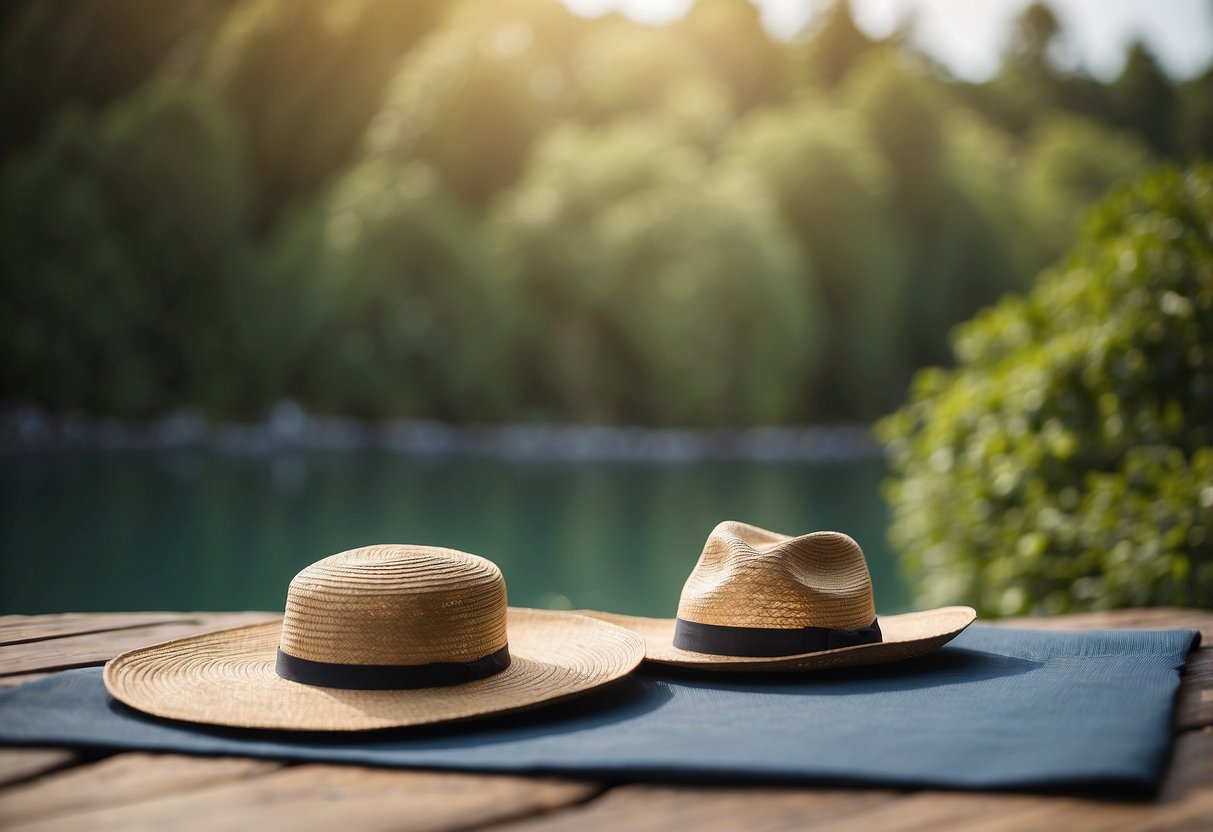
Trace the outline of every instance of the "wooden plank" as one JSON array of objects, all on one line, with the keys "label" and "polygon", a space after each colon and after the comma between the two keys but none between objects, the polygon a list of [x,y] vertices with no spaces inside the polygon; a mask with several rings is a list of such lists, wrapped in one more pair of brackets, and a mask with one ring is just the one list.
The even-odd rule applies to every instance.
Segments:
[{"label": "wooden plank", "polygon": [[1060,798],[1013,794],[926,791],[907,796],[900,800],[836,819],[819,828],[833,830],[906,830],[939,829],[1017,829],[1023,818],[1033,818],[1034,830],[1055,828],[1048,820],[1050,809]]},{"label": "wooden plank", "polygon": [[1105,830],[1168,829],[1207,823],[1213,812],[1207,788],[1180,802],[1160,804],[1044,795],[929,791],[898,796],[854,790],[840,794],[829,790],[656,789],[632,785],[614,789],[590,804],[499,827],[500,832],[552,832],[572,828],[582,832],[611,832],[622,829],[650,832],[689,828],[699,832],[722,832],[743,829],[747,832],[795,832],[806,829],[851,832],[965,829],[980,832],[1025,832],[1061,828],[1069,832],[1099,832]]},{"label": "wooden plank", "polygon": [[1213,728],[1204,728],[1198,731],[1185,732],[1177,738],[1173,752],[1168,773],[1159,797],[1162,802],[1176,802],[1190,799],[1194,791],[1213,789]]},{"label": "wooden plank", "polygon": [[[898,832],[902,830],[955,829],[1007,832],[1014,830],[1057,829],[1064,814],[1065,803],[1072,798],[1015,794],[923,792],[900,800],[894,805],[858,813],[822,828],[842,832],[876,829]],[[1093,801],[1083,801],[1078,826],[1066,828],[1066,832],[1077,832],[1088,827],[1083,820],[1084,812],[1097,810],[1101,803]],[[1116,809],[1131,808],[1130,804],[1119,804]]]},{"label": "wooden plank", "polygon": [[1213,611],[1183,608],[1143,608],[1045,617],[1011,618],[986,621],[979,619],[979,623],[1034,629],[1082,630],[1135,628],[1150,629],[1188,628],[1200,630],[1204,645],[1213,646]]},{"label": "wooden plank", "polygon": [[132,613],[71,613],[47,615],[18,615],[0,616],[0,646],[73,635],[123,629],[190,620],[195,614],[176,612],[136,612]]},{"label": "wooden plank", "polygon": [[[1118,800],[1111,796],[1101,799],[1064,796],[1016,795],[961,795],[938,792],[923,792],[906,801],[903,812],[888,820],[890,829],[920,828],[924,818],[941,828],[962,827],[972,830],[996,832],[1061,828],[1071,832],[1197,828],[1208,829],[1213,813],[1213,732],[1187,732],[1177,740],[1171,775],[1157,800]],[[850,828],[867,828],[858,817]],[[867,817],[863,821],[880,823],[882,819]]]},{"label": "wooden plank", "polygon": [[47,772],[75,764],[80,758],[77,753],[69,749],[51,748],[0,748],[0,785],[6,785],[30,779]]},{"label": "wooden plank", "polygon": [[203,787],[243,780],[280,769],[282,764],[270,761],[241,758],[209,758],[167,754],[123,753],[100,761],[44,776],[33,782],[0,791],[0,828],[92,810],[100,806],[114,807],[169,795],[180,795]]},{"label": "wooden plank", "polygon": [[212,613],[194,614],[187,618],[130,629],[110,630],[14,644],[0,648],[0,676],[32,673],[100,665],[124,651],[190,635],[276,619],[276,614],[262,612],[244,612],[240,613]]},{"label": "wooden plank", "polygon": [[1209,829],[1213,818],[1213,731],[1193,731],[1180,737],[1169,783],[1157,801],[1004,793],[929,791],[901,793],[882,790],[693,788],[638,786],[617,787],[591,803],[500,827],[502,832],[551,832],[568,828],[591,832],[623,829],[653,832],[687,828],[702,832],[743,829],[747,832],[791,832],[804,829],[852,831],[965,829],[980,832],[1028,832],[1059,827],[1069,832],[1198,828]]},{"label": "wooden plank", "polygon": [[842,822],[821,827],[836,830],[905,830],[961,828],[975,832],[1026,832],[1044,829],[1064,829],[1068,832],[1115,832],[1119,830],[1210,829],[1213,811],[1213,733],[1205,731],[1187,732],[1179,738],[1173,765],[1175,771],[1158,800],[1120,800],[1110,796],[1101,798],[1015,794],[973,794],[923,791],[889,805],[850,815]]},{"label": "wooden plank", "polygon": [[750,832],[771,832],[826,828],[834,820],[862,810],[898,802],[900,793],[888,790],[783,788],[763,787],[743,788],[630,785],[613,788],[601,797],[586,804],[496,827],[503,832],[554,832],[573,828],[580,832],[665,832],[688,829],[698,832],[730,832],[740,829]]},{"label": "wooden plank", "polygon": [[215,828],[303,831],[345,829],[374,830],[441,830],[464,829],[543,812],[591,798],[601,790],[592,784],[521,777],[375,769],[346,766],[303,765],[224,784],[159,794],[146,800],[118,805],[100,795],[93,809],[41,817],[31,822],[6,826],[9,832],[92,830],[165,830]]},{"label": "wooden plank", "polygon": [[[852,830],[893,829],[1040,830],[1060,827],[1072,832],[1103,830],[1213,828],[1213,728],[1186,731],[1177,739],[1168,774],[1158,801],[1122,801],[1064,796],[926,791],[900,795],[888,791],[796,789],[716,789],[634,786],[618,787],[592,803],[504,827],[513,832],[575,828],[580,832],[620,829],[652,830],[689,827],[699,832],[743,828],[749,832],[770,832],[808,828]],[[1200,650],[1197,672],[1206,674],[1213,650]]]},{"label": "wooden plank", "polygon": [[1182,685],[1177,698],[1175,719],[1176,729],[1182,731],[1213,726],[1213,645],[1196,650],[1190,655],[1182,679]]},{"label": "wooden plank", "polygon": [[[1192,655],[1177,705],[1177,729],[1190,729],[1180,736],[1164,791],[1157,803],[1135,803],[1053,796],[923,791],[914,793],[856,789],[700,788],[661,786],[623,786],[594,799],[601,789],[592,784],[509,777],[380,770],[326,765],[298,766],[216,780],[192,780],[183,772],[217,761],[181,757],[181,789],[172,786],[171,770],[158,788],[147,758],[163,759],[174,755],[120,755],[134,758],[123,771],[117,763],[80,766],[0,791],[0,826],[9,829],[6,799],[48,783],[82,796],[73,803],[55,795],[29,798],[15,828],[46,829],[194,827],[202,817],[208,826],[318,828],[345,827],[447,829],[506,822],[509,829],[585,827],[585,832],[595,829],[745,829],[749,832],[786,829],[962,828],[1009,830],[1066,827],[1068,832],[1094,829],[1210,828],[1213,807],[1213,729],[1199,730],[1211,722],[1213,703],[1213,613],[1201,610],[1136,610],[996,622],[1012,626],[1066,629],[1195,627],[1202,630],[1207,646]],[[72,650],[101,652],[132,633],[68,631],[68,626],[96,627],[85,615],[57,624],[64,634],[39,645],[44,652],[80,638]],[[202,630],[239,626],[238,614],[203,614],[194,619]],[[144,645],[179,636],[163,634],[182,624],[160,621],[148,626]],[[68,774],[89,772],[73,789]],[[0,683],[40,672],[35,670],[0,678]],[[9,648],[0,648],[0,670]]]}]

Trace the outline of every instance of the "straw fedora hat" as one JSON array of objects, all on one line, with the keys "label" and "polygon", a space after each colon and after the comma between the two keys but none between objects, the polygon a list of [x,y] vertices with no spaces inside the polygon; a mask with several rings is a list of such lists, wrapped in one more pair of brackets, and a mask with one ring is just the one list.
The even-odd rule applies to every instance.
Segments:
[{"label": "straw fedora hat", "polygon": [[818,532],[793,538],[736,521],[725,521],[712,530],[698,562],[683,588],[676,619],[658,619],[585,611],[587,615],[625,627],[645,638],[647,661],[718,671],[794,671],[876,664],[911,658],[931,652],[955,637],[977,618],[971,607],[957,606],[878,618],[875,613],[871,581],[862,550],[852,538],[839,532]]},{"label": "straw fedora hat", "polygon": [[105,687],[119,701],[152,715],[191,722],[247,728],[320,731],[349,731],[409,726],[465,719],[519,710],[581,694],[626,675],[644,659],[644,641],[627,630],[573,613],[509,608],[501,571],[487,559],[448,548],[385,545],[354,549],[322,559],[301,571],[290,583],[283,620],[176,640],[122,654],[105,665]]}]

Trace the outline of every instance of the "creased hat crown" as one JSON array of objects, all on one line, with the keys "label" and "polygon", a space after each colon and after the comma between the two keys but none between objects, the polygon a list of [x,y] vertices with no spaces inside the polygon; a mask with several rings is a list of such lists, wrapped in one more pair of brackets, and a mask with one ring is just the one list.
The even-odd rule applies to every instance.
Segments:
[{"label": "creased hat crown", "polygon": [[870,626],[876,617],[869,572],[861,548],[850,536],[837,532],[817,532],[797,537],[790,537],[734,521],[721,522],[711,533],[696,566],[683,587],[677,618],[687,621],[722,626],[785,629],[812,627],[849,631]]},{"label": "creased hat crown", "polygon": [[315,662],[362,665],[423,665],[432,663],[474,661],[506,646],[507,593],[499,567],[484,558],[450,549],[418,546],[380,545],[350,550],[323,559],[302,570],[290,583],[279,645],[284,653]]}]

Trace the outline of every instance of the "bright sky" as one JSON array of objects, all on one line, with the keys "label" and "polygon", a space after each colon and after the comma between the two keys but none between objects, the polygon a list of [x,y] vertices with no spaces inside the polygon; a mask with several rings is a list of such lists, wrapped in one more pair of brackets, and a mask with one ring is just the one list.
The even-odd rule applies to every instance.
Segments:
[{"label": "bright sky", "polygon": [[[1099,78],[1113,79],[1122,68],[1125,49],[1134,39],[1143,39],[1162,65],[1175,77],[1186,78],[1203,71],[1213,60],[1213,3],[1208,0],[1047,0],[1062,24],[1067,40],[1064,59],[1069,66],[1080,65]],[[962,78],[983,81],[996,71],[1010,23],[1032,0],[851,0],[857,22],[870,36],[885,36],[911,15],[918,17],[913,31],[919,44]],[[616,8],[635,20],[657,24],[682,16],[693,0],[562,0],[573,12],[592,17]],[[761,9],[766,26],[776,37],[791,39],[828,0],[753,0]]]}]

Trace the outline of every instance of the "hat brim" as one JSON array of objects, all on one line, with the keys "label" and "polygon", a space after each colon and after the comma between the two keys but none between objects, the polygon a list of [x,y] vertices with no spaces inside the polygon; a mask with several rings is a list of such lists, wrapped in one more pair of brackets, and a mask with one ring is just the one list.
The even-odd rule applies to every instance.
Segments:
[{"label": "hat brim", "polygon": [[311,731],[353,731],[403,727],[461,720],[527,709],[582,694],[627,675],[644,657],[644,641],[631,631],[573,613],[509,608],[507,625],[511,663],[505,670],[481,680],[452,686],[403,690],[349,690],[306,685],[278,677],[274,668],[282,622],[276,621],[176,640],[122,654],[107,663],[104,673],[105,686],[118,701],[155,716],[198,723],[246,728]]},{"label": "hat brim", "polygon": [[643,638],[646,645],[646,661],[675,666],[717,671],[775,672],[780,671],[818,670],[896,662],[928,654],[954,638],[976,620],[976,612],[972,607],[950,606],[931,610],[879,617],[882,642],[787,656],[765,657],[721,656],[682,650],[673,645],[676,620],[648,618],[585,610],[577,612],[630,630]]}]

